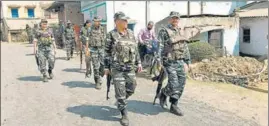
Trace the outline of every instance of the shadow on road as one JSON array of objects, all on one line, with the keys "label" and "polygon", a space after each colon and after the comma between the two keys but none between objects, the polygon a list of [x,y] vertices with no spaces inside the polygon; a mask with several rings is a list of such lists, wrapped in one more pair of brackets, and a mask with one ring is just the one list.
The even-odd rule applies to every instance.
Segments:
[{"label": "shadow on road", "polygon": [[85,73],[83,70],[82,72],[80,68],[65,68],[67,69],[63,69],[63,71],[68,72],[74,72],[81,73]]},{"label": "shadow on road", "polygon": [[78,88],[76,87],[85,88],[95,88],[95,84],[89,82],[83,81],[68,81],[70,82],[66,82],[62,83],[62,85],[67,86],[70,88]]},{"label": "shadow on road", "polygon": [[268,90],[258,88],[252,87],[246,87],[247,89],[259,92],[264,93],[268,93]]},{"label": "shadow on road", "polygon": [[18,78],[18,80],[23,81],[41,81],[41,77],[39,76],[25,76],[27,77],[22,77]]},{"label": "shadow on road", "polygon": [[33,54],[26,54],[26,56],[34,56],[36,54],[31,53]]},{"label": "shadow on road", "polygon": [[66,57],[56,57],[55,60],[66,60]]},{"label": "shadow on road", "polygon": [[127,106],[128,111],[135,113],[136,113],[144,115],[157,115],[161,112],[167,112],[159,106],[154,106],[152,103],[152,102],[139,101],[135,100],[127,100],[128,105]]},{"label": "shadow on road", "polygon": [[108,121],[119,121],[119,118],[113,116],[117,116],[120,115],[119,111],[117,109],[109,107],[110,106],[104,106],[88,105],[82,105],[80,106],[69,107],[65,110],[67,111],[75,114],[80,115],[81,118],[85,117],[89,117],[93,119]]}]

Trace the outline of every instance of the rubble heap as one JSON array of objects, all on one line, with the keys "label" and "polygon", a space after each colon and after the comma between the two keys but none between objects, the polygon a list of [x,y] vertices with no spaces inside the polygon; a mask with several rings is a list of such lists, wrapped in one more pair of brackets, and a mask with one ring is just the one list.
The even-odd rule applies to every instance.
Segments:
[{"label": "rubble heap", "polygon": [[193,65],[190,72],[190,77],[193,79],[203,81],[207,81],[220,82],[231,83],[239,85],[247,85],[263,81],[267,81],[268,79],[267,64],[267,60],[264,61],[264,63],[260,62],[257,60],[253,58],[245,57],[220,57],[222,58],[213,59],[207,62],[200,62]]}]

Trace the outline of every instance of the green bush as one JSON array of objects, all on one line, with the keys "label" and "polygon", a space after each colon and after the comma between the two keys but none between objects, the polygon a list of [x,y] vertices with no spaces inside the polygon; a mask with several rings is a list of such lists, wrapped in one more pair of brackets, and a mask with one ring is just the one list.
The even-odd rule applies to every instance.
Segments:
[{"label": "green bush", "polygon": [[204,59],[208,59],[212,58],[216,56],[216,52],[215,48],[208,43],[206,42],[196,42],[188,44],[189,50],[191,57],[192,62],[198,62],[203,60]]}]

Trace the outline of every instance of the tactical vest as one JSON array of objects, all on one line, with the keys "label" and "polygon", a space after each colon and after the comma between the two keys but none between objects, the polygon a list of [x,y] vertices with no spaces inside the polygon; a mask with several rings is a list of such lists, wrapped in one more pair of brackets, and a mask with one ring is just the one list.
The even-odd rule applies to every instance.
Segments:
[{"label": "tactical vest", "polygon": [[134,64],[136,59],[136,52],[137,44],[136,42],[133,34],[129,34],[131,33],[128,29],[127,37],[121,37],[118,32],[113,32],[112,35],[113,39],[114,37],[114,42],[112,54],[113,56],[113,61],[119,63],[119,65],[124,65],[128,63],[129,64]]},{"label": "tactical vest", "polygon": [[38,41],[39,45],[41,45],[48,46],[52,44],[53,40],[52,41],[53,31],[52,33],[51,29],[44,30],[40,29],[39,29],[36,34]]},{"label": "tactical vest", "polygon": [[81,36],[81,40],[83,44],[86,44],[87,36],[87,31],[88,33],[87,28],[83,27],[82,26],[80,34]]},{"label": "tactical vest", "polygon": [[104,31],[103,27],[100,26],[98,29],[92,28],[91,31],[90,30],[92,36],[91,36],[89,44],[90,47],[100,47],[104,46]]},{"label": "tactical vest", "polygon": [[66,39],[68,39],[69,40],[74,38],[74,32],[72,28],[68,28],[66,29],[65,30],[65,35]]},{"label": "tactical vest", "polygon": [[170,40],[170,44],[169,42],[168,45],[164,50],[165,54],[169,60],[179,60],[184,58],[183,54],[184,54],[185,49],[184,47],[185,43],[187,40],[184,36],[184,34],[182,30],[180,29],[178,29],[178,32],[176,32],[169,28],[166,27],[164,28],[168,34]]}]

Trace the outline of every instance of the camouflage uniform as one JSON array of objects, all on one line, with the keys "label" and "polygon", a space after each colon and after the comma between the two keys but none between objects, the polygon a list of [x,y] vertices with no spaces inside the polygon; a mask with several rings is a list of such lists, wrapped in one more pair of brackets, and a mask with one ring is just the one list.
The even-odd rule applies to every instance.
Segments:
[{"label": "camouflage uniform", "polygon": [[60,21],[58,33],[57,41],[57,45],[61,48],[65,47],[64,46],[64,41],[63,43],[64,35],[64,31],[65,27],[62,21]]},{"label": "camouflage uniform", "polygon": [[[54,38],[53,34],[52,29],[46,29],[44,30],[40,28],[40,29],[37,30],[35,34],[35,40],[37,40],[37,42],[38,50],[36,54],[38,58],[39,65],[39,69],[44,78],[47,78],[46,71],[46,61],[48,61],[48,72],[50,76],[51,80],[53,77],[52,70],[53,70],[55,62],[55,55],[53,47],[52,47],[54,42]],[[42,19],[41,22],[47,22],[46,20]]]},{"label": "camouflage uniform", "polygon": [[[37,32],[39,28],[38,29],[38,24],[34,24],[33,33],[36,33]],[[34,34],[33,35],[34,37]]]},{"label": "camouflage uniform", "polygon": [[[67,26],[65,30],[64,31],[64,41],[66,49],[67,56],[67,60],[71,59],[70,58],[70,55],[72,59],[73,55],[73,52],[75,48],[75,34],[73,28],[71,26]],[[71,22],[69,21],[66,23],[69,25],[71,25]]]},{"label": "camouflage uniform", "polygon": [[[84,26],[84,27],[81,28],[80,34],[80,38],[82,43],[84,47],[84,48],[83,52],[84,51],[86,50],[85,46],[86,48],[86,42],[89,41],[89,33],[91,29],[92,28],[89,28],[85,25],[91,21],[89,20],[87,20]],[[86,76],[91,72],[89,72],[90,70],[90,66],[91,68],[90,64],[91,60],[90,57],[89,57],[85,55],[86,72]],[[88,48],[87,50],[89,50]]]},{"label": "camouflage uniform", "polygon": [[[126,108],[127,104],[126,99],[134,93],[137,84],[136,81],[136,72],[135,74],[136,68],[136,63],[141,64],[140,57],[138,52],[137,43],[135,39],[135,37],[133,33],[130,29],[126,29],[127,34],[123,35],[120,33],[115,29],[111,31],[106,35],[105,54],[105,70],[109,69],[109,65],[111,70],[110,70],[115,91],[115,96],[117,100],[117,106],[119,110],[120,110],[122,115],[121,124],[124,125],[128,125],[129,123],[127,116],[127,112]],[[114,19],[117,20],[127,20],[127,18],[123,12],[119,12],[114,15]]]},{"label": "camouflage uniform", "polygon": [[[169,26],[164,27],[159,31],[158,38],[160,42],[160,46],[161,48],[159,54],[161,55],[163,63],[164,68],[165,68],[168,75],[168,82],[166,86],[162,89],[160,97],[160,103],[163,108],[166,100],[166,97],[169,96],[170,98],[171,106],[170,111],[175,114],[179,115],[183,115],[182,114],[177,106],[178,100],[181,96],[183,92],[185,86],[186,78],[186,73],[184,70],[184,64],[185,64],[189,65],[191,60],[190,59],[190,55],[186,41],[190,38],[199,33],[199,30],[196,28],[173,28],[172,25],[167,25]],[[179,13],[177,12],[171,12],[169,17],[178,17],[179,19]]]},{"label": "camouflage uniform", "polygon": [[[100,90],[102,82],[100,76],[103,76],[104,66],[104,54],[105,36],[104,29],[100,24],[98,27],[94,26],[92,26],[91,30],[89,33],[89,42],[88,46],[90,50],[90,55],[93,66],[94,72],[94,79],[96,84],[96,88]],[[94,17],[94,21],[100,21],[102,20],[98,17]]]},{"label": "camouflage uniform", "polygon": [[27,23],[26,28],[26,30],[28,38],[29,43],[31,44],[33,41],[33,36],[34,38],[33,34],[33,30]]}]

